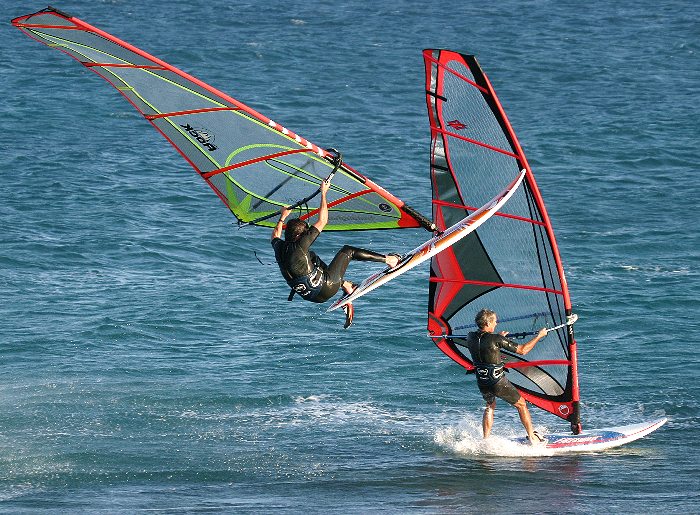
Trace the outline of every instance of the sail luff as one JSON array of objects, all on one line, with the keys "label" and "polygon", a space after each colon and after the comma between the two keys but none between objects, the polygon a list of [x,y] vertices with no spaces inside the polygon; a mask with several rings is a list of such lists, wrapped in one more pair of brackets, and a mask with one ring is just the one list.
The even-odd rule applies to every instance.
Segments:
[{"label": "sail luff", "polygon": [[510,138],[517,151],[517,155],[521,166],[526,170],[526,175],[525,180],[532,191],[545,226],[553,252],[562,286],[566,309],[571,311],[571,302],[562,262],[550,219],[539,188],[534,179],[534,176],[520,143],[504,110],[500,101],[496,95],[491,83],[486,75],[482,70],[484,80],[488,86],[488,89],[504,123],[507,127]]}]

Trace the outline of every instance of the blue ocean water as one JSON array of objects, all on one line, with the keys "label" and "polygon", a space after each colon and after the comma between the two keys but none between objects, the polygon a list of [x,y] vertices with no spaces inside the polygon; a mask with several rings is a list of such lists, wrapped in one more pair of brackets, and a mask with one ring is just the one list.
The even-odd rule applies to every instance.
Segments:
[{"label": "blue ocean water", "polygon": [[[572,2],[506,0],[489,5],[471,2],[279,2],[67,0],[56,6],[197,76],[320,145],[342,149],[346,161],[423,212],[429,213],[428,142],[421,49],[432,46],[476,54],[496,89],[533,168],[556,230],[576,313],[583,426],[603,427],[668,416],[670,422],[651,436],[620,449],[594,454],[550,457],[524,452],[494,453],[480,441],[481,398],[472,379],[439,352],[426,336],[427,268],[409,273],[357,303],[357,325],[343,331],[341,317],[300,301],[286,303],[287,289],[272,262],[268,230],[237,230],[228,211],[179,156],[103,81],[66,57],[26,38],[8,20],[46,7],[37,1],[0,3],[0,102],[4,127],[0,195],[0,512],[159,513],[393,513],[495,513],[700,512],[698,380],[698,178],[698,7],[690,1]],[[387,251],[408,251],[426,236],[416,231],[324,235],[317,245],[324,257],[346,242]],[[515,411],[502,405],[496,413],[495,436],[522,433]],[[568,424],[533,409],[536,427],[561,432]],[[351,275],[362,278],[372,267],[352,264]]]}]

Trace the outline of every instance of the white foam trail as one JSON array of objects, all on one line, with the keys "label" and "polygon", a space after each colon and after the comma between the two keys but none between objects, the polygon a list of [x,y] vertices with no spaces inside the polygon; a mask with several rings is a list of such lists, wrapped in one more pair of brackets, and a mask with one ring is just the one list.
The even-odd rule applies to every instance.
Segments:
[{"label": "white foam trail", "polygon": [[[480,419],[466,418],[457,424],[437,429],[434,435],[434,441],[442,448],[460,455],[471,456],[548,456],[553,454],[551,450],[541,447],[520,444],[511,440],[522,435],[524,428],[510,425],[505,428],[503,421],[500,425],[500,430],[493,429],[489,439],[483,439]],[[545,427],[536,427],[537,432],[546,433]]]}]

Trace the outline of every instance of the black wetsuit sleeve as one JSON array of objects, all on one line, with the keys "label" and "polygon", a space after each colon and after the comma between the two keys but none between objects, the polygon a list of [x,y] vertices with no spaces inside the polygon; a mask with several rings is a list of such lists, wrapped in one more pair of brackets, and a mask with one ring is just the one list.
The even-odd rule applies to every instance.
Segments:
[{"label": "black wetsuit sleeve", "polygon": [[284,256],[285,252],[285,242],[280,238],[274,238],[271,242],[272,248],[273,246],[276,261],[278,264],[285,280],[289,281],[292,277],[286,269]]},{"label": "black wetsuit sleeve", "polygon": [[275,238],[271,240],[271,244],[274,250],[276,261],[281,264],[282,256],[282,251],[284,243],[284,241],[280,238]]},{"label": "black wetsuit sleeve", "polygon": [[499,348],[513,353],[517,352],[517,344],[513,341],[501,335],[500,335],[496,342]]},{"label": "black wetsuit sleeve", "polygon": [[316,227],[312,226],[299,238],[297,243],[299,248],[305,251],[308,251],[310,247],[321,233]]}]

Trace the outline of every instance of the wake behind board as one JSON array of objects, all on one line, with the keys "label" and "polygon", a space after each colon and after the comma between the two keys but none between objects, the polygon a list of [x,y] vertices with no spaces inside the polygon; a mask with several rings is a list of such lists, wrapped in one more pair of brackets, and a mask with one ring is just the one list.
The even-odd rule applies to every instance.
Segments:
[{"label": "wake behind board", "polygon": [[327,311],[333,311],[349,303],[408,271],[438,253],[446,249],[475,230],[497,212],[515,192],[522,181],[526,173],[523,169],[516,179],[511,182],[504,190],[479,209],[447,229],[439,235],[432,238],[413,250],[403,255],[395,268],[388,267],[381,271],[373,274],[360,283],[350,294],[346,294],[331,305]]},{"label": "wake behind board", "polygon": [[[636,424],[600,429],[584,430],[579,435],[567,434],[547,434],[542,435],[548,443],[539,447],[555,453],[586,452],[593,452],[621,446],[646,436],[666,423],[667,419],[663,418],[654,421]],[[530,445],[526,437],[510,439],[510,440],[523,445]]]}]

